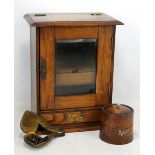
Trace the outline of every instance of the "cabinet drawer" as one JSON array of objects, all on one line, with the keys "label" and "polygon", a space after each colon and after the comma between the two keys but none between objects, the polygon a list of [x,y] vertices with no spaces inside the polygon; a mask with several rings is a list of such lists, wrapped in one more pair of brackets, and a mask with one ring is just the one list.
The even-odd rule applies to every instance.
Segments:
[{"label": "cabinet drawer", "polygon": [[66,110],[57,110],[54,112],[44,114],[42,113],[39,115],[46,119],[49,123],[58,124],[63,124],[76,123],[95,122],[100,121],[100,116],[101,112],[100,108],[82,108],[84,109],[80,108],[82,109]]}]

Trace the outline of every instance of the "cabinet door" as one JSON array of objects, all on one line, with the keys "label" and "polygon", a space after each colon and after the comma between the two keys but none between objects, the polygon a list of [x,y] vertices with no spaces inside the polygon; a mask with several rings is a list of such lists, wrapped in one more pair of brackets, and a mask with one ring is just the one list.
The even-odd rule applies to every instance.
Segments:
[{"label": "cabinet door", "polygon": [[49,27],[44,27],[40,28],[40,96],[40,110],[49,111],[53,109],[75,108],[84,107],[91,107],[100,106],[111,102],[112,92],[113,61],[114,47],[114,40],[115,26],[105,26],[101,27],[55,27],[57,28]]}]

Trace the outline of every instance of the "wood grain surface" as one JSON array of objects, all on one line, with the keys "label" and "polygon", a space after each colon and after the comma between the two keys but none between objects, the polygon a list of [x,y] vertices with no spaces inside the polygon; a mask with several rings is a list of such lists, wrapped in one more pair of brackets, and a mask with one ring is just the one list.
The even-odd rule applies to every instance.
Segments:
[{"label": "wood grain surface", "polygon": [[133,140],[133,110],[131,107],[124,105],[112,104],[114,105],[107,105],[102,108],[101,117],[100,137],[100,139],[108,143],[114,144],[121,145],[129,143]]},{"label": "wood grain surface", "polygon": [[50,27],[46,27],[44,28],[40,28],[40,61],[43,60],[45,61],[46,65],[46,75],[44,80],[40,74],[40,110],[49,110],[54,109],[54,101],[55,95],[54,97],[55,81],[55,47],[54,32],[54,28]]},{"label": "wood grain surface", "polygon": [[112,89],[110,86],[112,85],[110,85],[112,81],[111,75],[112,73],[111,69],[113,64],[112,62],[113,58],[113,44],[111,44],[111,39],[114,38],[113,33],[114,26],[102,26],[104,27],[99,27],[99,31],[98,48],[98,56],[97,71],[96,84],[96,88],[97,104],[100,105],[109,104],[111,100],[111,97]]},{"label": "wood grain surface", "polygon": [[56,39],[60,40],[67,39],[82,39],[93,38],[97,38],[98,36],[98,27],[97,27],[91,26],[93,27],[56,27],[55,30]]},{"label": "wood grain surface", "polygon": [[24,17],[30,26],[42,27],[49,26],[96,26],[101,25],[99,26],[108,25],[122,25],[123,23],[104,13],[101,13],[101,15],[91,15],[91,13],[48,13],[46,14],[26,14]]}]

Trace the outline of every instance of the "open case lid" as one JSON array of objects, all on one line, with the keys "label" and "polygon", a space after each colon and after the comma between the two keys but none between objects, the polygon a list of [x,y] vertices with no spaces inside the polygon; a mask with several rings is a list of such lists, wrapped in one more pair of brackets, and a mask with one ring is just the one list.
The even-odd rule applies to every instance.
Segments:
[{"label": "open case lid", "polygon": [[123,23],[117,20],[110,16],[103,13],[39,13],[35,14],[26,14],[24,17],[31,27],[32,26],[40,27],[45,26],[90,26],[107,25],[123,25]]}]

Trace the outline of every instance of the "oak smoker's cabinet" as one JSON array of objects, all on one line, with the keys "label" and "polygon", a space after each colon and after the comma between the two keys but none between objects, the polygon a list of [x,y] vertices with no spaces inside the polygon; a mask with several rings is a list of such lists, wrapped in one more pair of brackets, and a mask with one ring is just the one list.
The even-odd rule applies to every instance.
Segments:
[{"label": "oak smoker's cabinet", "polygon": [[31,110],[39,114],[52,124],[64,127],[66,132],[93,130],[99,129],[100,117],[100,112],[101,106],[112,103],[113,70],[114,56],[115,33],[116,25],[121,25],[121,22],[103,13],[75,13],[71,14],[53,13],[51,14],[28,14],[24,16],[30,26],[31,57],[31,100],[32,108]]}]

